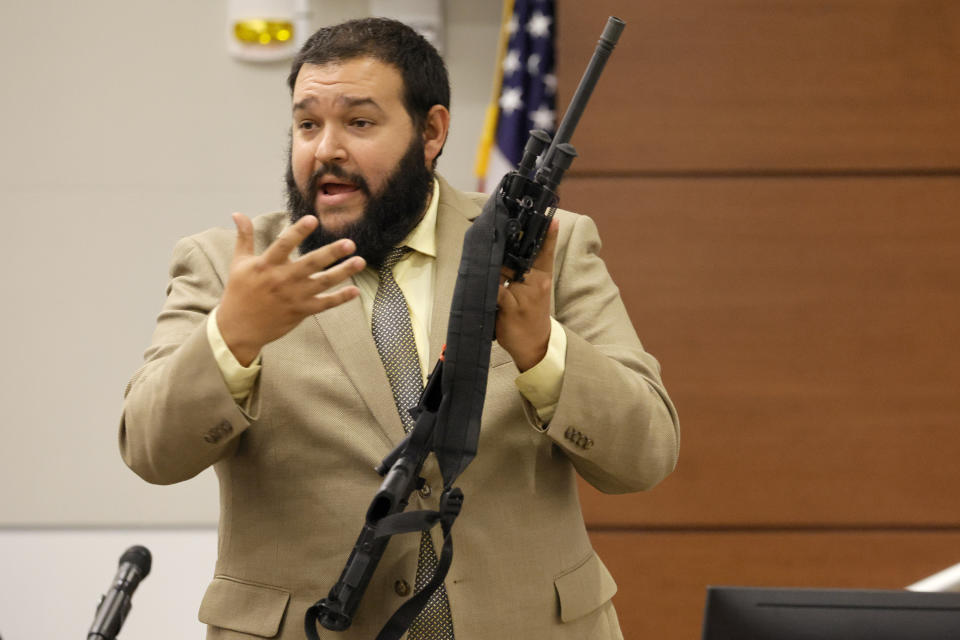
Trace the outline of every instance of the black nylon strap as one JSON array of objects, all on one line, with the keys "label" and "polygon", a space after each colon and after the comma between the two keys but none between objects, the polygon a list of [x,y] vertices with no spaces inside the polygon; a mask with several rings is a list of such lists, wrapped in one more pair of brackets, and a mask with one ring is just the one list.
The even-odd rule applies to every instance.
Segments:
[{"label": "black nylon strap", "polygon": [[318,602],[308,608],[304,620],[304,626],[305,634],[309,640],[320,640],[316,630],[317,621],[320,607]]},{"label": "black nylon strap", "polygon": [[440,516],[441,525],[444,536],[444,541],[438,561],[438,566],[431,581],[399,608],[383,627],[375,640],[399,640],[412,623],[415,618],[426,605],[433,594],[443,583],[452,562],[453,548],[451,529],[463,503],[463,493],[458,487],[445,492],[441,502],[441,511],[437,512]]},{"label": "black nylon strap", "polygon": [[489,198],[480,214],[465,233],[462,255],[450,311],[442,383],[442,398],[438,412],[433,445],[445,486],[450,487],[476,455],[488,373],[491,347],[494,337],[500,272],[506,245],[506,227],[509,215],[501,194]]},{"label": "black nylon strap", "polygon": [[431,510],[420,510],[409,512],[403,512],[387,516],[381,519],[376,528],[376,537],[378,538],[417,531],[428,531],[441,517],[440,512]]}]

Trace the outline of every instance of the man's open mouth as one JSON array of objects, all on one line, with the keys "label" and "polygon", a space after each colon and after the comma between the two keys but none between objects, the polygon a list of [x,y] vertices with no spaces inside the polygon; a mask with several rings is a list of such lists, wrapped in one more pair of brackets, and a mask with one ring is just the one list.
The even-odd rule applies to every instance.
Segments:
[{"label": "man's open mouth", "polygon": [[356,185],[349,183],[323,182],[320,186],[319,191],[325,195],[336,195],[351,192],[358,190]]}]

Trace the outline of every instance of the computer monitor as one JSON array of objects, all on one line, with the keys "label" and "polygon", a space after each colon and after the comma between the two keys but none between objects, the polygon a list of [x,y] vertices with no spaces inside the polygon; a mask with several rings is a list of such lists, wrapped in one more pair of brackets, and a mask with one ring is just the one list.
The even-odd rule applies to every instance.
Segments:
[{"label": "computer monitor", "polygon": [[708,587],[704,617],[702,640],[947,640],[960,638],[960,593],[927,593],[896,590],[807,589],[783,588],[715,587]]}]

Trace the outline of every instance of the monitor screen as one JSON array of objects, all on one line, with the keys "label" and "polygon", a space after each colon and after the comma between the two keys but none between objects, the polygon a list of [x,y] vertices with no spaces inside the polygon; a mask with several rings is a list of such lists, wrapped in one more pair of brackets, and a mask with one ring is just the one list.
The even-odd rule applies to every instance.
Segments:
[{"label": "monitor screen", "polygon": [[926,593],[897,590],[878,590],[709,587],[707,593],[702,640],[943,640],[960,638],[960,593]]}]

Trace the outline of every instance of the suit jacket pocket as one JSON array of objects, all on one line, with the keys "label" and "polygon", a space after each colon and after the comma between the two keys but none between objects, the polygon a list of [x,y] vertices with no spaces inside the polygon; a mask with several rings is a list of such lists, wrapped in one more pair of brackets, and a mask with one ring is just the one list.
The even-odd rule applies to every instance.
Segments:
[{"label": "suit jacket pocket", "polygon": [[226,576],[220,575],[215,577],[206,590],[199,612],[199,620],[208,625],[268,638],[277,634],[291,595],[288,591],[275,587],[242,581]]},{"label": "suit jacket pocket", "polygon": [[577,565],[556,577],[554,582],[560,606],[560,614],[562,622],[569,622],[592,612],[610,600],[617,591],[617,586],[609,572],[597,555],[592,550],[587,557]]}]

